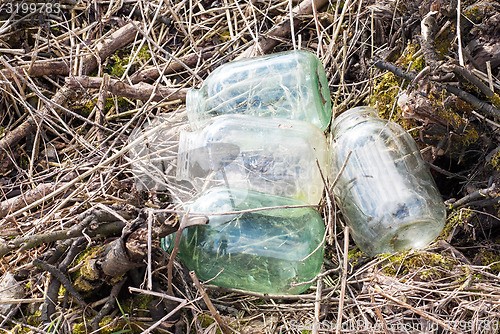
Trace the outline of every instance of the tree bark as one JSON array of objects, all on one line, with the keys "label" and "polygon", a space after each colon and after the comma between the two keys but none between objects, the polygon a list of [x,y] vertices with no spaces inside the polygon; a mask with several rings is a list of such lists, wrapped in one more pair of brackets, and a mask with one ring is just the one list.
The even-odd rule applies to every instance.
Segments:
[{"label": "tree bark", "polygon": [[[109,90],[112,94],[123,97],[145,101],[149,100],[151,96],[153,96],[152,100],[156,102],[164,100],[178,100],[185,101],[188,88],[171,88],[160,86],[156,87],[153,85],[141,82],[134,85],[129,85],[119,80],[114,79],[110,79],[109,86]],[[91,89],[100,89],[103,80],[102,78],[94,77],[81,76],[79,77],[66,77],[66,85],[75,90],[80,88]]]}]

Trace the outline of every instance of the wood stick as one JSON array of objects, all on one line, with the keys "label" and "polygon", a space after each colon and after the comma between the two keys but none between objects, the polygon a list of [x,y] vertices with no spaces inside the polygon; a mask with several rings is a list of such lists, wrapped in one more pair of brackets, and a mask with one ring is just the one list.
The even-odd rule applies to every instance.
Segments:
[{"label": "wood stick", "polygon": [[343,313],[344,300],[347,281],[348,256],[349,234],[349,226],[345,226],[344,231],[344,245],[343,264],[343,268],[341,285],[341,289],[339,299],[339,304],[337,320],[336,327],[336,334],[340,333],[342,325]]},{"label": "wood stick", "polygon": [[320,322],[321,305],[321,301],[323,282],[322,278],[319,278],[317,282],[316,298],[315,303],[314,313],[313,324],[312,332],[313,334],[317,334],[319,332]]},{"label": "wood stick", "polygon": [[[292,29],[289,16],[288,15],[282,17],[276,25],[272,27],[264,37],[256,44],[255,43],[242,53],[236,59],[246,58],[258,55],[259,49],[262,50],[263,55],[278,44],[280,39],[290,36]],[[328,4],[329,0],[302,0],[292,11],[292,16],[295,17],[303,15],[311,15],[313,12],[313,1],[315,9],[319,9]],[[301,20],[297,19],[293,21],[294,29],[298,28],[300,21]]]},{"label": "wood stick", "polygon": [[231,334],[232,332],[231,328],[223,321],[219,313],[215,308],[207,294],[205,290],[199,281],[194,271],[190,271],[190,276],[192,279],[195,286],[198,290],[202,296],[205,303],[209,309],[211,313],[211,314],[214,318],[219,326],[219,327],[224,334]]},{"label": "wood stick", "polygon": [[[109,74],[105,73],[102,80],[100,87],[99,96],[96,105],[94,109],[95,113],[95,122],[100,125],[102,125],[105,118],[105,107],[108,96],[110,80]],[[102,129],[96,127],[97,135],[97,141],[100,145],[103,142],[104,136]]]},{"label": "wood stick", "polygon": [[[134,84],[141,82],[153,81],[157,79],[162,72],[164,75],[178,72],[184,70],[184,66],[180,63],[173,60],[171,60],[165,64],[161,65],[157,67],[153,67],[142,70],[135,73],[130,77],[131,82]],[[212,57],[217,51],[209,51],[205,52],[201,51],[200,55],[196,54],[193,54],[180,58],[180,61],[186,65],[192,67],[196,65],[199,61],[208,59]]]},{"label": "wood stick", "polygon": [[[116,31],[95,46],[95,51],[101,61],[106,58],[118,49],[128,44],[134,39],[137,32],[134,23],[131,22]],[[8,133],[5,137],[0,140],[0,150],[9,150],[22,139],[35,130],[38,124],[43,120],[43,116],[49,112],[49,106],[45,105],[42,109],[39,114],[29,116],[21,125]],[[52,102],[59,105],[65,104],[68,100],[74,96],[74,92],[64,85],[51,99]],[[85,58],[82,64],[83,72],[86,74],[92,72],[97,66],[97,58],[93,55]],[[21,68],[15,70],[21,72],[17,73],[24,75],[25,68]],[[14,72],[10,75],[16,75]],[[63,65],[67,67],[66,63]],[[34,70],[32,66],[31,71]],[[68,75],[69,73],[69,66],[68,69]]]},{"label": "wood stick", "polygon": [[0,203],[0,218],[3,218],[10,213],[14,212],[25,206],[26,206],[42,198],[47,194],[53,192],[58,187],[62,184],[50,183],[43,183],[32,189],[31,189],[18,196],[6,200]]},{"label": "wood stick", "polygon": [[[129,85],[117,79],[110,79],[109,84],[109,92],[117,96],[146,101],[153,95],[152,101],[158,102],[162,101],[182,100],[184,103],[188,89],[184,88],[171,88],[160,86],[156,87],[152,85],[142,82],[134,85]],[[80,77],[66,77],[66,85],[71,88],[76,90],[80,88],[89,89],[99,89],[101,86],[104,79],[96,77],[78,76]]]},{"label": "wood stick", "polygon": [[[38,77],[46,75],[60,75],[64,76],[68,75],[70,70],[69,63],[63,60],[58,61],[44,62],[36,62],[32,64],[29,74],[32,77]],[[16,75],[8,69],[4,69],[0,71],[1,75],[8,79],[12,79]],[[19,74],[24,74],[24,70],[28,71],[30,65],[29,64],[13,67]]]},{"label": "wood stick", "polygon": [[[461,99],[471,104],[475,108],[479,111],[487,114],[492,117],[499,118],[500,116],[500,110],[488,103],[479,99],[473,95],[466,92],[461,89],[450,84],[448,84],[444,87],[447,91],[455,95]],[[402,69],[390,63],[379,60],[374,61],[374,66],[380,69],[387,70],[393,73],[398,76],[408,80],[413,80],[417,75],[413,72],[406,72]]]},{"label": "wood stick", "polygon": [[436,323],[440,326],[451,332],[455,333],[460,332],[455,329],[451,327],[441,319],[435,317],[430,314],[412,306],[394,297],[383,292],[379,286],[375,286],[375,288],[369,288],[382,296],[406,308],[412,312],[417,314],[426,319],[432,321]]},{"label": "wood stick", "polygon": [[[72,228],[69,230],[62,230],[18,238],[8,242],[2,242],[0,239],[0,257],[21,246],[20,250],[26,250],[40,245],[45,243],[46,244],[59,240],[64,240],[82,236],[83,227],[81,228],[77,226],[76,228]],[[97,235],[113,235],[121,232],[125,224],[119,221],[107,223],[101,225],[96,229],[85,233],[91,237]]]},{"label": "wood stick", "polygon": [[[134,39],[137,32],[133,24],[129,23],[116,31],[95,46],[95,53],[102,62],[105,59],[117,50],[127,45]],[[35,77],[47,75],[59,75],[66,76],[70,74],[70,70],[69,63],[63,59],[50,62],[34,62],[33,64],[29,64],[13,67],[20,74],[24,75],[24,71],[29,69],[29,74],[31,77]],[[83,74],[88,74],[97,68],[97,59],[95,55],[87,55],[82,61]],[[7,69],[3,69],[0,73],[8,79],[11,79],[16,75]]]},{"label": "wood stick", "polygon": [[[28,117],[23,123],[11,131],[7,133],[5,137],[0,140],[0,150],[9,150],[17,144],[21,140],[36,129],[37,125],[43,118],[39,115],[33,115]],[[67,87],[63,86],[51,99],[54,104],[61,105],[74,96],[74,92]],[[42,108],[41,113],[43,115],[50,112],[47,105]]]}]

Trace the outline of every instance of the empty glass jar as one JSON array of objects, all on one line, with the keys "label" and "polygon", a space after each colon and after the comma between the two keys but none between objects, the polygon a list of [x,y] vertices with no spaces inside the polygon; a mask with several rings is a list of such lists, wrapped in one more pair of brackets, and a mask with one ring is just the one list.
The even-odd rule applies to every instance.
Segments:
[{"label": "empty glass jar", "polygon": [[300,120],[310,122],[325,131],[331,119],[331,101],[328,83],[323,65],[315,55],[307,51],[295,50],[230,62],[219,67],[210,74],[199,90],[195,89],[189,91],[186,98],[187,113],[192,129],[199,129],[209,119],[219,115],[232,114],[244,114],[262,117],[273,117]]},{"label": "empty glass jar", "polygon": [[[345,112],[335,119],[332,125],[332,141],[330,149],[330,176],[332,180],[341,172],[334,189],[336,200],[347,223],[351,227],[352,237],[361,250],[370,255],[381,253],[390,253],[407,249],[417,249],[425,247],[439,235],[444,226],[446,212],[441,196],[413,138],[398,124],[381,119],[373,108],[359,107]],[[340,171],[347,158],[345,169]]]},{"label": "empty glass jar", "polygon": [[252,190],[287,197],[297,198],[312,204],[318,204],[323,194],[324,184],[320,171],[326,171],[327,159],[327,147],[325,134],[318,128],[307,122],[270,118],[262,118],[244,115],[224,115],[212,119],[208,125],[202,129],[194,132],[182,132],[180,136],[177,166],[177,180],[189,181],[197,191],[220,186]]},{"label": "empty glass jar", "polygon": [[[324,254],[323,246],[324,222],[316,209],[310,207],[288,208],[281,208],[242,213],[224,214],[244,210],[269,207],[305,205],[303,201],[239,189],[213,188],[204,193],[185,206],[191,215],[206,214],[210,220],[207,225],[188,227],[180,237],[179,256],[190,270],[194,270],[201,280],[210,280],[210,284],[236,289],[272,294],[298,294],[306,290],[311,284],[296,284],[312,280],[320,272]],[[176,236],[171,235],[167,240],[169,245],[163,246],[171,250]]]}]

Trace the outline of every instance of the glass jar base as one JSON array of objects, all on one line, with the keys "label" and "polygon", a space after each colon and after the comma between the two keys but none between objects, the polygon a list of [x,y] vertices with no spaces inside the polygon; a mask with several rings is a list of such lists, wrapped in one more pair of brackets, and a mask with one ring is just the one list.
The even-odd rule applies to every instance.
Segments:
[{"label": "glass jar base", "polygon": [[427,246],[437,237],[438,237],[443,227],[441,223],[433,220],[424,220],[422,221],[412,222],[401,227],[392,233],[387,234],[377,242],[370,245],[365,245],[365,247],[360,247],[363,251],[369,255],[373,255],[385,253],[391,253],[413,249],[421,249]]}]

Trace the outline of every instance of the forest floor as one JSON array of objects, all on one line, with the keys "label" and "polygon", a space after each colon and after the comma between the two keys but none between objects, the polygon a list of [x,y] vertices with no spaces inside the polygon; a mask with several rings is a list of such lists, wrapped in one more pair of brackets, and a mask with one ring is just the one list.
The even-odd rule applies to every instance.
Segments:
[{"label": "forest floor", "polygon": [[[124,333],[129,332],[222,333],[499,333],[500,315],[500,136],[500,5],[497,1],[441,0],[406,1],[246,0],[147,0],[51,0],[1,0],[0,11],[0,331],[11,333]],[[342,215],[326,195],[319,206],[327,228],[323,271],[302,295],[266,295],[219,288],[191,277],[180,260],[174,261],[160,246],[159,239],[180,228],[174,196],[186,195],[172,180],[168,167],[155,188],[136,183],[133,170],[139,164],[132,144],[138,129],[157,117],[170,126],[163,132],[165,149],[174,164],[177,132],[186,127],[185,102],[187,89],[198,87],[213,69],[236,59],[302,48],[316,54],[326,68],[335,116],[352,107],[370,105],[377,109],[380,116],[401,123],[416,140],[447,205],[447,222],[441,236],[426,249],[369,257],[360,251],[344,231]]]}]

